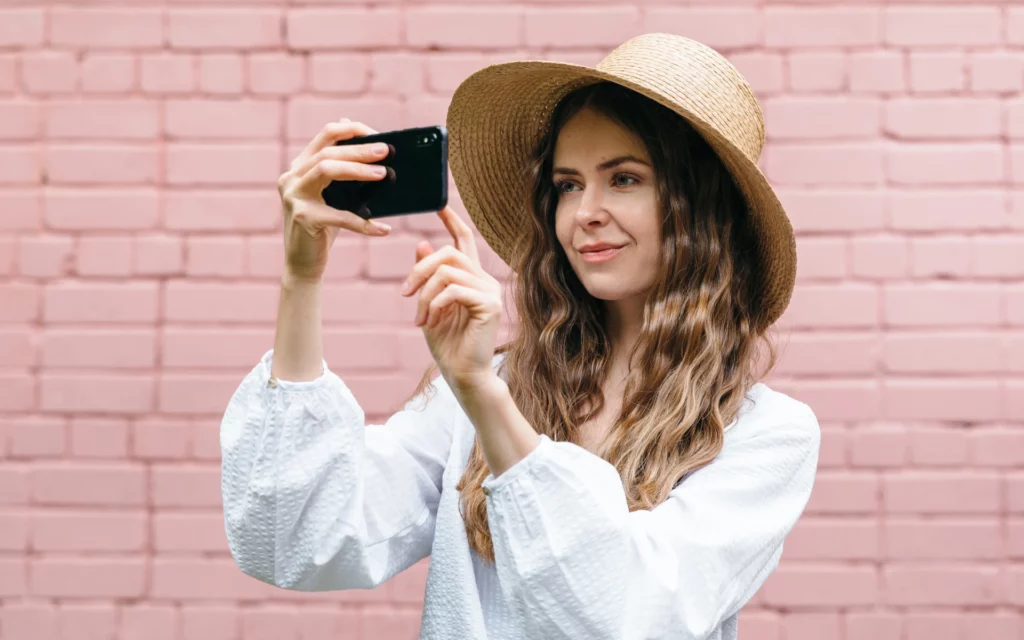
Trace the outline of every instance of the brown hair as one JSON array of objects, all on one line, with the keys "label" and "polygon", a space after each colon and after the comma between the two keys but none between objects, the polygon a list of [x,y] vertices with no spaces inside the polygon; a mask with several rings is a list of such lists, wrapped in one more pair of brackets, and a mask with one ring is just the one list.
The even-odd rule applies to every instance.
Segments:
[{"label": "brown hair", "polygon": [[[551,176],[554,147],[561,128],[575,114],[588,107],[624,126],[643,142],[655,168],[658,202],[662,215],[662,273],[648,295],[640,335],[629,360],[639,365],[629,370],[621,412],[596,453],[618,469],[630,510],[650,509],[662,502],[685,475],[711,462],[722,449],[725,427],[733,420],[748,389],[776,364],[775,348],[767,333],[759,333],[756,272],[757,257],[744,198],[712,149],[684,119],[661,105],[614,83],[599,83],[575,90],[560,102],[528,168],[528,225],[511,262],[517,324],[512,339],[495,350],[506,355],[500,366],[516,405],[535,429],[557,441],[579,442],[579,426],[598,414],[605,403],[600,386],[611,360],[604,303],[588,293],[575,274],[553,232],[557,195]],[[490,472],[477,439],[458,487],[468,540],[477,554],[493,562],[494,551],[481,484]],[[426,371],[415,393],[422,393],[437,365]],[[761,354],[767,358],[761,371],[756,371]]]}]

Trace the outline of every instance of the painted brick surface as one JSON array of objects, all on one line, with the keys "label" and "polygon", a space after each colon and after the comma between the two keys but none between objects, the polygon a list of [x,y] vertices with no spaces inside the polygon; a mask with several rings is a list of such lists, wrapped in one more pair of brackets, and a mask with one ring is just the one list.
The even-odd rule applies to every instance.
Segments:
[{"label": "painted brick surface", "polygon": [[[383,129],[442,122],[451,93],[465,76],[491,62],[535,58],[593,64],[622,39],[653,29],[681,33],[719,48],[746,74],[761,100],[768,129],[762,167],[780,193],[799,235],[800,277],[791,307],[778,327],[783,359],[769,383],[813,405],[824,428],[820,474],[807,514],[790,537],[781,566],[740,617],[744,640],[1021,640],[1024,636],[1024,41],[1024,7],[1017,2],[692,0],[686,2],[322,0],[167,0],[160,2],[7,2],[0,6],[0,640],[297,640],[414,638],[427,566],[424,562],[373,592],[309,594],[278,590],[241,575],[228,556],[220,512],[218,418],[233,388],[271,343],[282,255],[275,179],[324,122],[346,116]],[[397,294],[418,237],[445,239],[443,227],[430,215],[397,220],[390,238],[340,237],[325,285],[326,354],[376,421],[387,416],[430,361],[409,302]]]}]

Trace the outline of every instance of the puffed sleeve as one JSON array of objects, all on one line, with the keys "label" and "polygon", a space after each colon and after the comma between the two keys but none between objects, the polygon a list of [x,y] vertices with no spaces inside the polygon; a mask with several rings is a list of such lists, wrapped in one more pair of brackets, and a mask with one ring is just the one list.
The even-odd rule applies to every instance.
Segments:
[{"label": "puffed sleeve", "polygon": [[456,401],[442,378],[436,378],[434,396],[416,398],[382,425],[364,425],[364,412],[347,386],[323,361],[323,375],[307,383],[271,379],[272,349],[242,381],[229,402],[221,423],[222,487],[226,533],[231,553],[241,570],[252,577],[283,588],[306,591],[375,587],[429,554],[444,469],[451,443]]},{"label": "puffed sleeve", "polygon": [[820,439],[818,423],[805,404],[803,410],[770,426],[748,425],[727,436],[722,452],[712,463],[690,474],[654,509],[629,512],[620,478],[613,465],[576,445],[543,438],[535,450],[497,478],[489,476],[484,483],[499,580],[505,597],[526,623],[529,638],[641,639],[666,638],[694,640],[708,637],[724,620],[737,613],[778,565],[784,539],[802,513],[809,498],[816,469]]}]

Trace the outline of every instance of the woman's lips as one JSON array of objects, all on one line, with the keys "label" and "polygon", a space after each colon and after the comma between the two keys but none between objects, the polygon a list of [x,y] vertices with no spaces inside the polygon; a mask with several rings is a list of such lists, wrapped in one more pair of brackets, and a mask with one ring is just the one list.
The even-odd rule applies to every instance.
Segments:
[{"label": "woman's lips", "polygon": [[619,247],[617,248],[611,248],[598,251],[583,252],[580,254],[583,260],[589,263],[600,263],[608,261],[617,256],[624,247]]}]

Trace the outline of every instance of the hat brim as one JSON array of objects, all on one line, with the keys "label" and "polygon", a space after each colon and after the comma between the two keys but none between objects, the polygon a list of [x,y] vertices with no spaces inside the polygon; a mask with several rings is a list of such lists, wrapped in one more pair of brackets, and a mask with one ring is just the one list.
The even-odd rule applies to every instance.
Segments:
[{"label": "hat brim", "polygon": [[559,101],[576,88],[603,81],[617,83],[660,103],[686,119],[717,153],[746,199],[761,261],[759,272],[761,276],[758,329],[766,328],[775,322],[790,302],[796,278],[796,245],[792,226],[777,196],[757,164],[716,128],[690,109],[652,84],[647,86],[601,70],[569,63],[545,61],[519,61],[491,65],[469,76],[455,91],[447,114],[450,168],[461,199],[481,235],[500,258],[510,265],[516,241],[521,238],[528,197],[523,172]]}]

